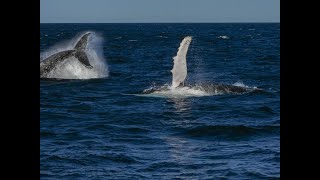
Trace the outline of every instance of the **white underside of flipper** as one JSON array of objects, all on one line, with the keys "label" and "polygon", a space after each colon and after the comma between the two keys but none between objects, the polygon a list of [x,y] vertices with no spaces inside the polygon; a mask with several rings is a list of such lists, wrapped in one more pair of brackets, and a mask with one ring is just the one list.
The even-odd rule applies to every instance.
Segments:
[{"label": "white underside of flipper", "polygon": [[192,40],[192,37],[190,36],[186,36],[181,43],[178,51],[176,56],[173,58],[174,62],[174,65],[172,71],[171,69],[172,75],[172,88],[176,88],[177,87],[181,84],[184,84],[184,82],[187,76],[187,70],[186,57],[188,50],[190,44]]}]

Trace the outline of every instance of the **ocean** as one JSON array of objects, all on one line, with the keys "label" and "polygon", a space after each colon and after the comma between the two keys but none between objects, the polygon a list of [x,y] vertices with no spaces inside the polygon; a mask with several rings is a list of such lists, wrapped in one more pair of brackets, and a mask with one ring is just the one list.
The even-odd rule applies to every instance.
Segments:
[{"label": "ocean", "polygon": [[[92,78],[87,74],[77,73],[86,78],[54,79],[40,79],[40,179],[280,179],[280,23],[235,23],[145,24],[40,24],[40,51],[44,54],[64,47],[81,33],[89,31],[95,33],[99,43],[92,47],[92,52],[96,50],[100,60],[104,63],[102,75]],[[149,88],[170,86],[172,79],[173,56],[176,56],[182,39],[187,36],[193,36],[187,55],[187,65],[188,71],[186,83],[189,87],[198,87],[202,84],[218,83],[260,90],[236,94],[232,93],[207,93],[195,88],[185,89],[175,94],[170,91],[163,93],[143,94]]]}]

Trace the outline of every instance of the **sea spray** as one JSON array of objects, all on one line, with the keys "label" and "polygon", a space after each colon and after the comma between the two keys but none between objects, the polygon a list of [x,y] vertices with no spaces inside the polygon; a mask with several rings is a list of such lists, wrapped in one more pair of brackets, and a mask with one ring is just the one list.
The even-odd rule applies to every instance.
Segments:
[{"label": "sea spray", "polygon": [[[94,67],[91,69],[87,68],[82,65],[75,57],[71,57],[67,59],[63,62],[58,65],[51,71],[47,74],[45,78],[64,79],[84,79],[103,78],[108,77],[109,72],[107,63],[103,56],[103,47],[102,49],[103,40],[102,36],[94,32],[90,32],[91,34],[88,40],[88,44],[84,52],[87,54],[90,64]],[[89,32],[81,32],[74,38],[68,41],[64,41],[57,44],[51,48],[44,52],[40,53],[40,61],[58,52],[74,49],[76,42],[80,39],[82,35]]]},{"label": "sea spray", "polygon": [[[247,93],[255,91],[261,91],[261,89],[253,88],[247,86],[242,83],[238,82],[232,85],[227,84],[213,83],[203,83],[192,85],[191,84],[185,85],[184,82],[186,78],[187,74],[187,68],[186,57],[188,50],[192,37],[189,36],[184,38],[180,45],[177,55],[173,58],[174,60],[174,65],[171,71],[173,75],[172,82],[171,86],[167,84],[160,86],[154,86],[154,85],[147,89],[142,92],[143,96],[158,97],[180,98],[191,97],[195,97],[210,96],[228,94],[240,94]],[[180,86],[181,83],[184,86]]]}]

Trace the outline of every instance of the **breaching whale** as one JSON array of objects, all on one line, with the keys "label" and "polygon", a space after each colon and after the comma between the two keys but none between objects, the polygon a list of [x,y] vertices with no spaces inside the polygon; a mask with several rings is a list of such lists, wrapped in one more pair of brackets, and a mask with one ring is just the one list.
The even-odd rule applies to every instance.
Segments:
[{"label": "breaching whale", "polygon": [[186,59],[189,46],[192,40],[192,36],[186,36],[182,41],[178,50],[177,55],[173,59],[173,69],[171,70],[172,74],[172,82],[171,86],[152,87],[143,91],[143,94],[149,94],[153,93],[160,94],[167,94],[188,93],[190,94],[195,93],[204,92],[202,94],[210,95],[225,94],[241,94],[246,92],[257,91],[262,90],[257,88],[252,88],[242,85],[241,86],[237,85],[232,85],[217,83],[204,84],[204,83],[191,86],[185,84],[185,80],[187,76],[187,64]]},{"label": "breaching whale", "polygon": [[85,50],[87,46],[88,42],[88,39],[91,33],[84,33],[78,41],[75,46],[74,49],[70,50],[62,51],[54,54],[45,59],[40,61],[40,78],[45,78],[48,73],[55,69],[58,65],[66,60],[71,57],[75,57],[81,64],[87,68],[92,69],[93,67],[90,63],[86,53]]}]

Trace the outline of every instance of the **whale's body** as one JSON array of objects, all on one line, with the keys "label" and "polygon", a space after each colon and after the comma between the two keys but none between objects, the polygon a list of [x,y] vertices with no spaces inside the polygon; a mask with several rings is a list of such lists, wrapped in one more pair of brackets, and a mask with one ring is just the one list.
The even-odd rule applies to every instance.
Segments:
[{"label": "whale's body", "polygon": [[78,42],[76,44],[73,50],[68,50],[56,53],[41,61],[40,62],[40,78],[46,78],[47,74],[48,74],[55,69],[58,65],[67,60],[71,57],[75,57],[81,64],[90,69],[93,68],[90,63],[86,53],[85,50],[87,46],[89,35],[92,33],[87,33],[83,35],[82,35]]},{"label": "whale's body", "polygon": [[172,82],[171,86],[152,87],[143,91],[142,94],[176,94],[180,92],[182,93],[194,93],[198,94],[200,91],[202,95],[203,94],[207,95],[230,94],[240,94],[248,92],[258,91],[262,89],[252,88],[242,85],[240,86],[236,85],[232,85],[217,83],[205,83],[194,85],[189,85],[185,84],[185,80],[187,76],[187,65],[186,58],[189,46],[192,40],[192,37],[188,36],[182,40],[176,56],[174,57],[172,73]]},{"label": "whale's body", "polygon": [[243,86],[239,86],[224,84],[216,83],[212,83],[210,84],[206,84],[192,85],[194,86],[188,85],[180,86],[177,88],[173,88],[169,86],[153,87],[150,88],[143,91],[142,94],[149,94],[162,92],[169,91],[174,91],[177,89],[181,88],[185,88],[185,90],[189,90],[188,89],[196,91],[198,90],[203,92],[209,95],[229,94],[240,94],[253,91],[259,91],[260,89],[255,88],[251,88]]}]

